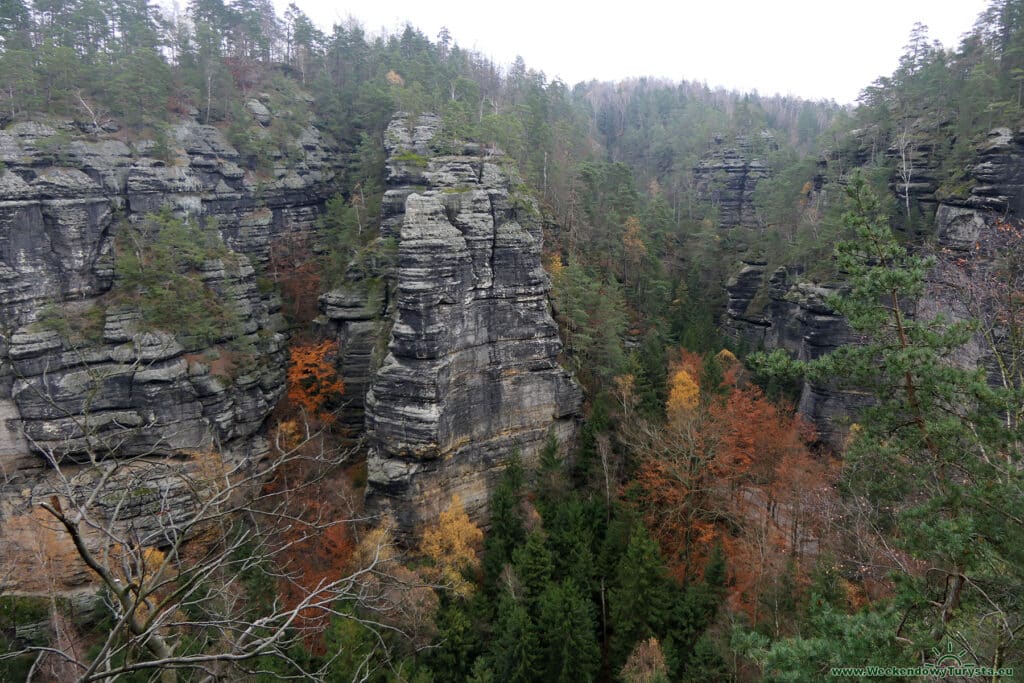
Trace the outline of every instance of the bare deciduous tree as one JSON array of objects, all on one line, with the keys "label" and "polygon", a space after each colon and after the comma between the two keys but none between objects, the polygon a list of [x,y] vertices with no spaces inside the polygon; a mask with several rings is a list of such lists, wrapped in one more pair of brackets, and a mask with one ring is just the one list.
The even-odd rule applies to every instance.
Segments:
[{"label": "bare deciduous tree", "polygon": [[907,221],[910,221],[910,188],[914,170],[913,159],[915,152],[915,145],[913,136],[908,125],[904,125],[896,136],[895,145],[899,154],[899,164],[897,171],[900,177]]},{"label": "bare deciduous tree", "polygon": [[[400,593],[419,584],[417,576],[401,569],[387,533],[368,534],[356,559],[358,563],[344,577],[303,585],[298,571],[285,560],[290,548],[351,519],[310,518],[296,509],[295,497],[346,461],[351,452],[332,450],[324,433],[307,425],[298,440],[293,433],[273,439],[268,454],[262,458],[232,457],[212,449],[183,453],[169,445],[174,438],[165,433],[144,453],[128,456],[120,450],[143,430],[159,434],[152,423],[115,430],[88,410],[71,418],[79,432],[60,446],[30,440],[36,452],[48,461],[52,486],[38,505],[70,542],[97,582],[110,632],[85,648],[72,646],[60,615],[54,612],[57,635],[49,644],[0,655],[0,659],[35,653],[29,680],[41,680],[43,669],[60,670],[61,680],[112,681],[140,673],[160,682],[233,680],[262,672],[278,677],[320,681],[340,651],[315,660],[315,667],[293,660],[294,647],[314,628],[320,628],[332,618],[359,620],[373,635],[378,647],[386,647],[384,632],[404,636],[404,620],[394,614],[407,606]],[[300,585],[299,598],[285,604],[275,588],[283,582]],[[255,594],[253,576],[263,577],[264,594]],[[92,380],[99,387],[105,378],[93,368]],[[50,395],[41,395],[56,410],[61,409]],[[264,486],[275,476],[278,486]],[[270,662],[276,671],[264,671]]]}]

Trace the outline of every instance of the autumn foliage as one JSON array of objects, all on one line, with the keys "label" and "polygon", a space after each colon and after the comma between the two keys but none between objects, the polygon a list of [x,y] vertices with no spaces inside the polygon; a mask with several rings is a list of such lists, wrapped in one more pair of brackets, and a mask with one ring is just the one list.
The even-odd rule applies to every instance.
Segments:
[{"label": "autumn foliage", "polygon": [[831,467],[811,454],[807,444],[814,438],[812,432],[791,410],[772,404],[758,387],[750,383],[733,355],[724,351],[711,362],[692,352],[677,352],[669,370],[665,422],[656,425],[636,417],[627,431],[627,442],[640,458],[637,479],[645,519],[679,581],[698,580],[714,546],[724,549],[730,573],[730,601],[757,619],[757,598],[774,576],[793,566],[792,559],[811,559],[831,490]]},{"label": "autumn foliage", "polygon": [[[357,549],[347,520],[354,516],[355,494],[351,487],[349,473],[338,467],[325,472],[314,459],[297,459],[266,484],[264,493],[270,500],[281,500],[283,508],[275,512],[283,517],[294,519],[280,530],[280,537],[273,541],[282,547],[275,557],[276,570],[280,573],[277,589],[283,605],[292,608],[312,593],[315,600],[331,597],[329,593],[317,594],[322,587],[349,575]],[[305,631],[307,644],[315,651],[320,651],[326,616],[322,609],[309,608],[300,612],[296,626]],[[314,439],[303,444],[301,448],[316,452],[321,446]]]},{"label": "autumn foliage", "polygon": [[320,420],[325,423],[334,422],[334,417],[328,410],[329,404],[344,393],[344,385],[333,363],[333,359],[337,352],[337,343],[329,340],[325,340],[319,343],[299,344],[292,347],[290,353],[290,361],[287,372],[288,400],[297,408],[302,410],[308,418]]},{"label": "autumn foliage", "polygon": [[630,655],[620,674],[621,679],[627,683],[655,683],[668,680],[668,670],[663,651],[657,638],[651,637],[646,640],[639,642]]},{"label": "autumn foliage", "polygon": [[458,495],[453,495],[449,508],[441,513],[436,524],[424,531],[420,549],[424,556],[433,562],[435,577],[447,585],[451,586],[454,593],[463,597],[469,597],[474,585],[466,579],[465,572],[479,568],[480,561],[477,553],[483,542],[483,532],[470,520]]},{"label": "autumn foliage", "polygon": [[317,303],[321,288],[321,275],[320,266],[315,258],[311,256],[313,249],[308,238],[300,233],[277,239],[271,246],[270,255],[271,274],[281,289],[284,313],[294,323],[309,323],[318,314]]}]

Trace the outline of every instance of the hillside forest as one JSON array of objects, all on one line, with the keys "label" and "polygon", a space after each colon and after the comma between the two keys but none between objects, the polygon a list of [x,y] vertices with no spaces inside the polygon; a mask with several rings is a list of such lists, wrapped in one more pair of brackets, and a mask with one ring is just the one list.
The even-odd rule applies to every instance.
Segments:
[{"label": "hillside forest", "polygon": [[[261,295],[278,298],[286,321],[286,392],[261,429],[280,462],[217,491],[218,509],[168,545],[134,551],[118,544],[88,560],[92,601],[7,590],[0,574],[0,681],[321,681],[624,682],[832,680],[839,666],[897,667],[870,680],[916,680],[923,668],[959,664],[986,668],[985,681],[1010,681],[1024,669],[1024,368],[1022,204],[975,201],[1007,176],[1023,177],[1024,0],[992,0],[958,47],[944,48],[917,25],[894,72],[866,85],[855,107],[647,78],[566,84],[523,62],[500,65],[441,34],[429,37],[411,25],[394,34],[369,34],[354,20],[318,28],[295,3],[279,15],[269,0],[192,0],[173,11],[142,0],[0,0],[0,127],[73,121],[36,146],[58,166],[78,139],[146,140],[148,155],[175,166],[175,125],[186,119],[224,134],[256,188],[273,181],[274,166],[304,160],[303,129],[312,124],[332,145],[332,197],[319,207],[314,239],[271,243],[269,262],[255,272]],[[542,261],[563,346],[558,359],[582,387],[583,409],[571,444],[550,438],[534,463],[512,453],[480,519],[453,494],[437,519],[405,535],[363,511],[368,468],[352,425],[337,417],[352,390],[338,361],[343,348],[325,334],[318,297],[355,279],[386,290],[397,247],[380,233],[388,172],[385,132],[397,111],[440,117],[439,147],[473,142],[505,154],[543,229]],[[197,275],[214,258],[237,270],[215,226],[165,208],[124,226],[116,236],[107,306],[137,306],[146,325],[178,335],[187,352],[241,331],[236,312]],[[778,312],[799,304],[803,321],[842,320],[843,328],[808,355],[780,341]],[[935,226],[963,207],[982,207],[992,218],[965,249],[951,251]],[[104,324],[51,305],[33,322],[87,348]],[[74,535],[75,520],[55,497],[39,502],[39,518]],[[237,377],[272,344],[266,341],[221,353]],[[856,397],[844,413],[808,414],[808,396]],[[967,680],[940,669],[938,680]],[[3,322],[0,347],[14,334]]]}]

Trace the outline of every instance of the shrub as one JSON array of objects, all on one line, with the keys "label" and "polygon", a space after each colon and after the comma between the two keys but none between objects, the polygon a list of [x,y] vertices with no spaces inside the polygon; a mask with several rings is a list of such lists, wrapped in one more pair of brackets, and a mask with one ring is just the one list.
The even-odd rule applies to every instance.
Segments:
[{"label": "shrub", "polygon": [[223,295],[212,288],[203,276],[203,268],[212,261],[222,260],[228,268],[234,264],[235,255],[224,244],[214,226],[177,218],[166,208],[157,213],[149,215],[141,224],[127,225],[118,238],[115,261],[115,298],[139,310],[144,323],[149,327],[166,331],[185,340],[186,345],[202,346],[219,340],[238,336],[242,330],[238,315],[225,304]]}]

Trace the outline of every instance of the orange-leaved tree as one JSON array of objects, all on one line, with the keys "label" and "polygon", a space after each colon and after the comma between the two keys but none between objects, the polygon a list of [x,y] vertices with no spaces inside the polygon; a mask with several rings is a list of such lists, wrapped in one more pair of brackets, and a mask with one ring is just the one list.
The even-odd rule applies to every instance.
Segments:
[{"label": "orange-leaved tree", "polygon": [[722,546],[730,568],[733,603],[755,617],[759,592],[807,545],[808,536],[821,532],[810,519],[825,506],[809,502],[807,495],[828,496],[828,468],[811,455],[807,446],[811,433],[790,409],[773,405],[759,388],[749,383],[735,357],[724,351],[712,361],[683,350],[671,364],[664,423],[654,423],[637,418],[626,430],[625,440],[641,461],[636,476],[646,523],[661,546],[678,580],[698,579],[714,546]]},{"label": "orange-leaved tree", "polygon": [[344,393],[344,384],[338,374],[333,361],[338,349],[338,344],[330,340],[325,340],[319,343],[299,344],[292,347],[290,353],[290,361],[287,372],[288,399],[310,419],[315,419],[328,424],[334,421],[334,417],[327,408]]},{"label": "orange-leaved tree", "polygon": [[719,510],[712,495],[716,483],[713,479],[713,463],[718,456],[728,425],[720,408],[721,398],[709,391],[702,391],[697,379],[703,374],[699,355],[683,353],[672,365],[669,372],[669,393],[664,424],[638,418],[624,430],[624,439],[641,461],[637,476],[647,523],[669,561],[674,573],[681,580],[697,573],[718,534]]}]

